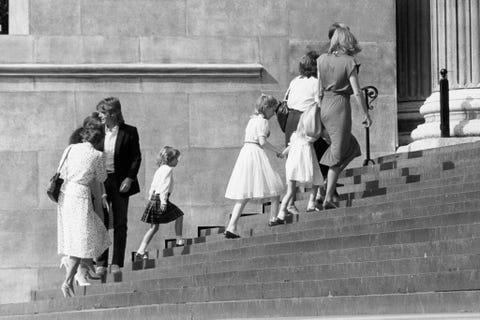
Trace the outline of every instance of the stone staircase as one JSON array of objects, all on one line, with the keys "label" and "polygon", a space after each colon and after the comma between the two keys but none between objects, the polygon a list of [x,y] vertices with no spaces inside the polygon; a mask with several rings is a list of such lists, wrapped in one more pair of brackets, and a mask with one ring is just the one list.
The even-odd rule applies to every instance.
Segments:
[{"label": "stone staircase", "polygon": [[[430,150],[392,155],[376,159],[377,165],[346,170],[339,181],[345,185],[339,191],[342,200],[338,209],[291,216],[288,225],[268,227],[266,214],[248,215],[240,219],[242,239],[226,240],[222,236],[223,227],[214,226],[200,230],[198,237],[189,240],[186,246],[163,249],[145,262],[127,264],[120,279],[107,275],[106,283],[76,288],[76,297],[64,300],[59,289],[64,273],[46,268],[39,289],[32,293],[32,302],[0,305],[0,319],[323,319],[428,319],[433,320],[480,319],[480,142]],[[298,208],[305,208],[306,200],[299,194]]]}]

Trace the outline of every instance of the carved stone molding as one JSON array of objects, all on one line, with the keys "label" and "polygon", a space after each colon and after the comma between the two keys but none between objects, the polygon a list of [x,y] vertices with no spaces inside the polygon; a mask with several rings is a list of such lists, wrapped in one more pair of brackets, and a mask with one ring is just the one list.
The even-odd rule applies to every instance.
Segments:
[{"label": "carved stone molding", "polygon": [[41,77],[64,78],[107,78],[128,77],[171,78],[189,78],[193,77],[210,78],[261,78],[262,74],[263,66],[259,64],[0,64],[0,77]]}]

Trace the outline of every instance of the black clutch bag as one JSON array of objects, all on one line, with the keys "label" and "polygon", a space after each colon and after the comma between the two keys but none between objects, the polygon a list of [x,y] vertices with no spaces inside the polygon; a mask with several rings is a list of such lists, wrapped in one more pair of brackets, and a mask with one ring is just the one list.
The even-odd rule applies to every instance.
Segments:
[{"label": "black clutch bag", "polygon": [[71,146],[70,146],[64,157],[61,160],[56,172],[52,177],[50,180],[50,183],[48,187],[46,192],[48,197],[54,202],[57,203],[58,201],[60,190],[62,185],[64,181],[60,176],[60,172],[63,165],[65,161],[68,156],[69,151],[70,153]]}]

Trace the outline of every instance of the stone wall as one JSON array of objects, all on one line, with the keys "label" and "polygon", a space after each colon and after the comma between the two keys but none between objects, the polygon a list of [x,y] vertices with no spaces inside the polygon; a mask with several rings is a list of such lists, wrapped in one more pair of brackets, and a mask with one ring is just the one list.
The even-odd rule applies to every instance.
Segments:
[{"label": "stone wall", "polygon": [[[56,77],[39,73],[0,75],[0,126],[2,130],[0,142],[0,219],[1,223],[0,240],[3,258],[0,262],[0,288],[12,288],[0,292],[0,303],[28,300],[30,289],[35,287],[38,267],[53,266],[59,261],[56,251],[56,206],[45,196],[45,188],[56,167],[69,135],[94,108],[98,101],[107,96],[117,96],[121,100],[126,121],[139,129],[143,159],[139,177],[143,192],[131,198],[127,252],[135,250],[147,226],[139,221],[145,202],[144,196],[156,168],[154,162],[155,155],[164,144],[181,149],[182,158],[175,172],[177,184],[172,200],[186,212],[184,231],[187,237],[195,236],[198,225],[223,225],[232,206],[224,197],[226,184],[243,139],[243,133],[255,100],[263,91],[281,98],[291,79],[296,75],[298,60],[309,49],[325,51],[328,26],[335,21],[343,21],[350,25],[364,49],[358,58],[361,62],[361,85],[376,85],[380,93],[372,113],[374,124],[371,134],[373,156],[394,152],[396,144],[396,101],[394,1],[360,0],[265,0],[117,0],[113,1],[61,0],[31,1],[27,2],[28,34],[0,36],[0,65],[116,64],[122,68],[138,64],[233,64],[240,67],[255,64],[263,66],[261,76],[246,77],[227,75],[185,77],[174,74],[150,76],[104,76],[101,72],[80,78],[73,74]],[[173,225],[162,226],[151,247],[162,247],[164,238],[173,236]],[[271,122],[272,133],[270,141],[280,147],[285,139],[273,118]],[[358,112],[354,111],[354,132],[363,146],[364,136]],[[272,157],[275,167],[283,173],[284,163]],[[249,209],[258,209],[259,204],[252,204]],[[359,165],[364,157],[353,164]]]}]

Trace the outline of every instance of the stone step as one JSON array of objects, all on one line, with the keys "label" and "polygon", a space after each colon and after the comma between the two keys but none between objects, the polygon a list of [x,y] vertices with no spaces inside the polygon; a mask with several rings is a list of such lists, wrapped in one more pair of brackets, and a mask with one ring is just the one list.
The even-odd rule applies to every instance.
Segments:
[{"label": "stone step", "polygon": [[[460,258],[480,254],[480,238],[471,238],[469,239],[454,239],[435,241],[419,242],[407,244],[399,244],[354,248],[312,251],[306,252],[296,251],[292,253],[254,257],[247,259],[240,257],[235,259],[221,260],[207,259],[203,262],[191,264],[175,265],[135,271],[123,271],[123,281],[130,283],[144,280],[200,276],[213,273],[238,272],[249,271],[267,266],[284,267],[302,267],[316,265],[346,265],[352,263],[376,263],[382,261],[393,263],[397,260],[414,259],[421,261],[430,257],[449,256],[456,256]],[[44,288],[55,288],[56,292],[63,281],[63,275],[56,269],[50,276],[51,281]],[[110,283],[114,282],[112,277],[107,277]],[[116,283],[117,286],[123,286],[123,283]],[[466,265],[468,261],[460,261]],[[33,294],[33,298],[41,296]]]},{"label": "stone step", "polygon": [[343,315],[370,315],[374,312],[378,317],[392,315],[405,314],[422,316],[422,314],[437,313],[459,313],[466,316],[480,312],[480,291],[458,291],[456,292],[442,292],[357,296],[323,297],[299,298],[253,299],[237,301],[191,302],[181,303],[142,305],[126,308],[122,307],[106,309],[98,305],[98,308],[88,310],[37,314],[30,314],[15,316],[0,316],[2,320],[17,320],[34,319],[51,320],[120,319],[158,319],[161,314],[165,319],[194,320],[245,318],[251,318],[268,316],[273,317],[293,317]]},{"label": "stone step", "polygon": [[75,311],[99,308],[114,308],[169,303],[203,302],[220,301],[258,300],[282,298],[294,298],[348,296],[385,295],[403,293],[462,291],[480,291],[480,270],[458,271],[403,275],[364,277],[327,280],[289,281],[245,283],[227,285],[184,287],[151,290],[143,292],[112,293],[63,299],[35,301],[28,303],[0,305],[0,314],[5,315],[32,314],[57,312],[62,311]]},{"label": "stone step", "polygon": [[[255,283],[260,282],[322,280],[329,280],[360,277],[389,276],[407,275],[440,272],[446,272],[466,270],[474,270],[480,267],[480,247],[476,254],[449,255],[420,257],[374,261],[338,263],[334,264],[320,264],[284,267],[273,266],[267,268],[258,264],[257,269],[252,269],[240,271],[233,270],[195,275],[184,275],[176,277],[165,277],[156,273],[149,274],[153,278],[105,285],[94,285],[77,289],[77,295],[96,295],[110,293],[149,291],[160,288],[165,289],[170,288],[204,286],[212,286]],[[62,297],[60,290],[56,289],[40,290],[35,292],[34,300],[57,299]],[[157,279],[156,275],[162,277]]]},{"label": "stone step", "polygon": [[[238,246],[254,245],[260,242],[267,243],[268,237],[272,237],[272,242],[281,239],[291,240],[304,237],[305,230],[309,230],[317,236],[332,237],[336,235],[359,232],[364,233],[370,229],[379,231],[383,228],[392,228],[396,226],[403,228],[410,226],[432,226],[435,220],[428,220],[434,218],[439,223],[444,224],[458,223],[462,221],[473,221],[456,219],[476,219],[475,211],[480,207],[480,201],[465,201],[461,198],[460,201],[446,204],[441,201],[429,206],[405,208],[398,207],[385,212],[372,210],[347,214],[356,208],[350,208],[346,211],[332,216],[323,217],[323,213],[319,214],[302,214],[297,217],[299,223],[285,225],[272,228],[266,227],[263,233],[258,229],[254,238],[243,238]],[[39,272],[40,276],[39,288],[44,288],[49,285],[56,285],[62,281],[57,268],[44,268],[43,272]],[[193,252],[197,252],[199,247],[195,244],[194,248],[177,248],[180,256]],[[226,245],[223,235],[215,244],[218,249]],[[212,243],[204,243],[204,250],[212,249]],[[440,215],[444,212],[450,212],[445,215]],[[229,241],[229,247],[231,247],[232,241]],[[131,269],[129,265],[124,269]],[[156,261],[157,265],[162,262]],[[460,214],[456,218],[455,214]]]},{"label": "stone step", "polygon": [[[419,207],[427,207],[433,203],[437,205],[446,205],[461,202],[469,203],[476,200],[480,191],[480,183],[476,183],[479,185],[475,188],[469,188],[469,192],[457,193],[451,190],[445,191],[448,187],[431,188],[428,192],[435,193],[441,193],[438,195],[426,196],[417,192],[412,192],[417,196],[421,196],[420,198],[408,199],[408,192],[403,200],[403,196],[398,196],[398,201],[389,201],[381,203],[375,203],[371,205],[358,206],[358,207],[334,209],[311,214],[305,214],[305,216],[313,216],[313,219],[323,219],[335,216],[339,217],[344,216],[351,216],[356,214],[369,213],[372,215],[378,215],[382,213]],[[218,244],[223,245],[226,240],[220,236],[216,237],[212,236],[200,243],[190,246],[179,248],[167,249],[162,252],[164,256],[187,254],[195,250],[202,250],[198,248],[206,249]],[[247,235],[255,234],[259,236],[260,233],[250,229]],[[278,226],[270,229],[277,229],[281,230],[288,226]],[[300,221],[303,215],[293,217],[296,221]],[[272,233],[268,229],[265,233]],[[429,194],[424,189],[424,193]],[[305,223],[310,223],[310,221],[305,221]],[[261,224],[264,226],[266,221]]]},{"label": "stone step", "polygon": [[450,161],[474,159],[478,158],[480,155],[480,143],[476,142],[472,143],[469,143],[452,146],[420,151],[405,153],[397,153],[384,156],[375,159],[375,165],[373,165],[347,169],[341,176],[347,176],[354,175],[371,170],[367,168],[389,170],[387,169],[397,164],[401,164],[414,165],[418,164],[423,165],[431,160],[442,161]]}]

